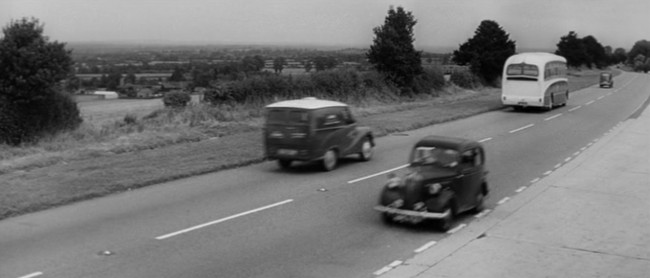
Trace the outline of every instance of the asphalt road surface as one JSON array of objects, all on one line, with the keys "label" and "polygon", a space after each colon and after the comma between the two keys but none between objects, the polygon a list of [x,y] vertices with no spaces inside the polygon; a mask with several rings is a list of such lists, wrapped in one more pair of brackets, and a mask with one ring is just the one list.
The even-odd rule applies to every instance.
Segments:
[{"label": "asphalt road surface", "polygon": [[[505,202],[577,156],[611,129],[643,107],[650,94],[650,75],[624,73],[616,78],[614,89],[601,89],[596,86],[572,93],[567,106],[546,112],[538,111],[516,112],[506,109],[378,139],[373,160],[366,162],[346,161],[334,172],[322,172],[314,165],[301,165],[289,171],[281,171],[271,162],[181,180],[50,210],[0,221],[0,277],[236,277],[371,277],[379,275],[391,264],[396,264],[454,234],[439,232],[429,227],[405,225],[385,225],[373,208],[388,171],[403,172],[409,150],[414,142],[428,134],[464,137],[482,141],[485,147],[491,192],[486,203],[488,210]],[[468,213],[456,222],[456,230],[471,224],[475,216]]]}]

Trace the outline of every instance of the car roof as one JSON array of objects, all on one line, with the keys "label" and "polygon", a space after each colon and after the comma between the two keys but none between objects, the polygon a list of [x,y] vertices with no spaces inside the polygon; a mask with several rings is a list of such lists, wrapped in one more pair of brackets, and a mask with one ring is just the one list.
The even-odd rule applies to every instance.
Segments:
[{"label": "car roof", "polygon": [[453,149],[459,150],[463,150],[480,146],[478,142],[471,140],[462,138],[441,136],[435,135],[430,135],[421,139],[416,143],[415,147],[433,147],[431,146]]},{"label": "car roof", "polygon": [[317,109],[329,107],[347,107],[348,105],[340,102],[327,100],[318,99],[313,97],[307,97],[307,98],[292,100],[281,101],[267,105],[266,108],[288,108],[311,109]]}]

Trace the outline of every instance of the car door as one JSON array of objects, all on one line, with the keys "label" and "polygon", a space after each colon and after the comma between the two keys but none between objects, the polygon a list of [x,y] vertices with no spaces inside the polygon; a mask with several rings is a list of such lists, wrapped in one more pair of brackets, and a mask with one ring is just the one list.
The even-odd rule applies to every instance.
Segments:
[{"label": "car door", "polygon": [[477,148],[472,148],[461,152],[460,174],[461,184],[457,189],[461,192],[456,192],[457,196],[456,198],[462,211],[473,207],[478,193],[481,189],[482,175],[483,177],[482,168],[483,160],[481,151]]},{"label": "car door", "polygon": [[341,118],[342,122],[342,134],[344,134],[341,138],[340,143],[340,147],[341,155],[343,156],[358,152],[360,148],[358,146],[359,136],[358,131],[356,127],[357,126],[356,122],[352,116],[350,111],[348,107],[340,107],[338,112]]}]

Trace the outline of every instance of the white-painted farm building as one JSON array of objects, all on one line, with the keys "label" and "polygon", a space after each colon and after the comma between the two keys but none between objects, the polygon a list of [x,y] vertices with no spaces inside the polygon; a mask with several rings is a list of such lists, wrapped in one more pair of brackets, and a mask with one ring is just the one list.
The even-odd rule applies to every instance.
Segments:
[{"label": "white-painted farm building", "polygon": [[117,99],[118,97],[118,96],[117,92],[111,91],[96,91],[92,94],[103,96],[103,99]]}]

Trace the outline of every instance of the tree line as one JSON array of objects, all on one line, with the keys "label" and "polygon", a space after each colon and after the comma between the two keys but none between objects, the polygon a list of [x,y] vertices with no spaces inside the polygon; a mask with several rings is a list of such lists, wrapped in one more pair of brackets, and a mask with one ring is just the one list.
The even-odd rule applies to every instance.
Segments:
[{"label": "tree line", "polygon": [[[264,65],[262,56],[247,56],[237,62],[215,65],[194,65],[190,68],[177,67],[169,80],[182,81],[189,73],[194,86],[215,87],[213,81],[222,78],[241,83],[232,83],[224,89],[214,88],[212,99],[218,102],[224,100],[246,102],[252,98],[259,102],[274,98],[269,91],[288,97],[297,96],[304,92],[321,93],[327,96],[355,95],[359,90],[363,93],[382,94],[389,92],[408,97],[417,94],[434,94],[444,83],[441,72],[423,68],[422,63],[422,52],[414,48],[414,26],[418,23],[413,14],[400,7],[391,7],[382,25],[373,29],[374,39],[364,56],[378,75],[360,74],[348,71],[340,73],[324,73],[329,69],[335,68],[337,61],[331,57],[323,56],[315,57],[304,65],[308,71],[312,69],[323,74],[311,74],[306,78],[283,77],[279,75],[286,64],[284,57],[276,57],[273,62],[274,74],[259,74]],[[61,81],[71,77],[73,64],[70,51],[65,49],[65,43],[53,42],[43,35],[43,25],[36,19],[24,19],[10,22],[3,30],[4,37],[0,39],[0,143],[19,144],[36,140],[45,135],[76,128],[82,121],[76,104],[70,95],[65,92]],[[509,34],[495,21],[483,20],[471,37],[452,53],[452,62],[469,67],[470,75],[452,76],[452,80],[466,80],[471,84],[478,82],[488,85],[497,85],[505,60],[516,52],[516,42],[510,39]],[[650,42],[643,40],[636,43],[627,54],[622,47],[612,51],[611,47],[603,47],[592,35],[581,38],[572,31],[558,41],[556,53],[564,56],[572,67],[590,67],[602,68],[612,64],[624,62],[633,66],[635,70],[648,71],[650,67]],[[115,72],[107,75],[102,82],[112,88],[123,73]],[[127,73],[125,78],[132,82],[136,82],[134,73]]]}]

